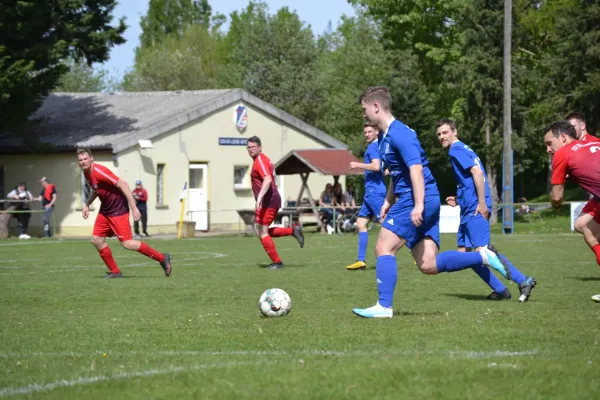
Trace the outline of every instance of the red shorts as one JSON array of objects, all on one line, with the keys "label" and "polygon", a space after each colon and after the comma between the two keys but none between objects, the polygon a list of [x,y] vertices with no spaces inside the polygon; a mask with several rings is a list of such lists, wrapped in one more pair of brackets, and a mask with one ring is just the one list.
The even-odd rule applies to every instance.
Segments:
[{"label": "red shorts", "polygon": [[278,208],[261,208],[261,210],[257,212],[256,211],[255,220],[256,224],[268,226],[272,224],[278,212]]},{"label": "red shorts", "polygon": [[132,232],[129,217],[129,213],[117,216],[106,216],[102,214],[98,214],[95,221],[93,232],[93,236],[100,237],[109,237],[116,236],[121,242],[133,239],[132,238]]},{"label": "red shorts", "polygon": [[581,214],[588,214],[594,217],[598,216],[600,209],[600,203],[597,199],[593,198],[594,199],[589,200],[581,211]]}]

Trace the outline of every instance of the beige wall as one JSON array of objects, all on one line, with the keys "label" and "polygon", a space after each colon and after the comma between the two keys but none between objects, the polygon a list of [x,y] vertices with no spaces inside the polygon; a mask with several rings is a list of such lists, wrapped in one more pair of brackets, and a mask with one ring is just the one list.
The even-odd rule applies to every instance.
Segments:
[{"label": "beige wall", "polygon": [[[46,176],[57,188],[57,199],[54,216],[56,224],[56,233],[62,235],[80,235],[91,236],[94,218],[84,220],[81,215],[81,173],[74,152],[48,155],[0,155],[0,165],[4,166],[5,197],[22,179],[26,182],[28,189],[35,196],[39,195],[42,189],[39,179]],[[114,167],[111,152],[99,152],[94,154],[95,161],[110,168],[117,174],[119,170]],[[29,234],[38,235],[42,233],[42,213],[32,213]],[[32,210],[41,210],[41,202],[34,202],[31,207]],[[93,206],[92,217],[97,211],[98,199]],[[16,225],[13,220],[10,225]]]},{"label": "beige wall", "polygon": [[[208,163],[208,194],[210,213],[209,226],[211,230],[226,228],[245,228],[235,210],[246,208],[253,209],[255,205],[252,190],[235,190],[233,182],[234,166],[251,166],[253,160],[248,156],[245,146],[219,146],[218,137],[236,137],[247,138],[256,134],[261,138],[264,153],[275,163],[284,155],[293,149],[327,147],[308,136],[290,127],[248,105],[248,127],[244,133],[240,134],[233,123],[234,104],[191,125],[153,140],[153,148],[140,150],[136,148],[125,151],[117,155],[120,175],[132,185],[136,179],[141,179],[149,193],[148,211],[149,215],[149,224],[162,231],[173,232],[180,213],[179,196],[184,184],[188,179],[188,163]],[[156,166],[159,162],[166,164],[165,173],[165,190],[168,209],[156,209]],[[289,197],[296,200],[301,184],[300,176],[284,176],[283,191],[280,191],[284,200]],[[333,182],[333,177],[311,174],[308,182],[314,197],[318,197],[327,182]],[[345,187],[345,177],[339,179]]]}]

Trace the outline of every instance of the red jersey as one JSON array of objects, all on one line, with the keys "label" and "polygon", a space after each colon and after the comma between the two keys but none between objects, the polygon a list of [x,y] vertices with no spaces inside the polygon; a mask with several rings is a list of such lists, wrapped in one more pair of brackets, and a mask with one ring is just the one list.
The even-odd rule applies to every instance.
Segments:
[{"label": "red jersey", "polygon": [[84,171],[84,177],[92,189],[96,191],[101,202],[101,207],[98,213],[108,216],[119,216],[129,212],[129,208],[127,200],[125,196],[120,189],[116,187],[119,178],[109,169],[103,166],[93,163],[89,172]]},{"label": "red jersey", "polygon": [[586,134],[580,141],[584,143],[596,142],[600,142],[600,138],[597,137],[590,134]]},{"label": "red jersey", "polygon": [[600,144],[595,141],[584,143],[578,141],[574,141],[555,152],[552,161],[552,184],[563,184],[566,182],[567,174],[572,177],[577,184],[585,190],[600,199]]},{"label": "red jersey", "polygon": [[148,199],[148,194],[145,188],[137,188],[133,191],[132,195],[133,194],[137,204],[146,204],[146,203]]},{"label": "red jersey", "polygon": [[272,182],[270,187],[263,197],[262,208],[275,208],[279,209],[281,206],[281,199],[276,185],[274,167],[270,159],[265,155],[261,153],[254,160],[251,172],[251,176],[252,188],[255,199],[256,199],[261,189],[265,176],[271,176]]}]

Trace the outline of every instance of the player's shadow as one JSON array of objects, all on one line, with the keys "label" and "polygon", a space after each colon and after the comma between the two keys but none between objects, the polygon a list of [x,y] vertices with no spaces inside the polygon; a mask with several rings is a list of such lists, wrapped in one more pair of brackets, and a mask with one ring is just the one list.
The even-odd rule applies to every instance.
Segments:
[{"label": "player's shadow", "polygon": [[421,312],[401,311],[397,309],[395,309],[393,313],[396,316],[438,316],[445,315],[445,312],[439,311]]},{"label": "player's shadow", "polygon": [[97,276],[94,278],[99,279],[114,280],[125,279],[154,279],[165,278],[163,274],[163,276],[149,276],[143,275],[139,276],[133,275],[125,275],[121,278],[114,278],[108,279],[104,276]]},{"label": "player's shadow", "polygon": [[[306,265],[293,264],[285,263],[284,261],[284,267],[281,269],[285,269],[289,267],[295,268],[308,266]],[[265,269],[271,265],[271,263],[266,264],[262,263],[257,263],[256,265],[261,268],[264,269]]]},{"label": "player's shadow", "polygon": [[570,279],[585,282],[593,282],[600,281],[600,277],[570,277]]},{"label": "player's shadow", "polygon": [[485,295],[464,294],[462,293],[446,293],[446,296],[453,297],[465,300],[476,301],[489,301]]}]

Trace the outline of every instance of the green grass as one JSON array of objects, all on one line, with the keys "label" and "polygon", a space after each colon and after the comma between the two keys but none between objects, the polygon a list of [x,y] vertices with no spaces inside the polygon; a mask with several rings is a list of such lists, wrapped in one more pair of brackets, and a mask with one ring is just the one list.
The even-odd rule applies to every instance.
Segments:
[{"label": "green grass", "polygon": [[[343,267],[355,259],[356,235],[333,236],[307,235],[307,246],[300,250],[292,238],[275,239],[287,267],[276,272],[263,269],[268,260],[256,238],[236,237],[179,240],[149,240],[150,245],[173,254],[174,276],[165,278],[159,266],[139,254],[123,251],[114,240],[109,241],[127,279],[102,280],[105,269],[96,252],[87,241],[0,241],[0,309],[2,317],[0,332],[0,398],[86,399],[269,399],[398,398],[491,399],[588,399],[600,397],[599,363],[600,305],[592,302],[590,296],[600,292],[600,272],[591,253],[579,235],[496,235],[493,242],[526,273],[535,275],[539,283],[528,303],[517,303],[518,289],[507,282],[514,300],[497,303],[484,300],[491,290],[470,271],[426,277],[419,272],[404,249],[398,254],[399,276],[394,306],[400,313],[390,320],[365,320],[352,315],[351,308],[371,306],[376,300],[375,270],[348,272]],[[287,318],[260,318],[256,301],[265,288],[280,287],[290,294],[293,306]],[[454,248],[455,237],[449,234],[441,239],[445,249]],[[373,230],[368,252],[371,263],[377,229]]]}]

